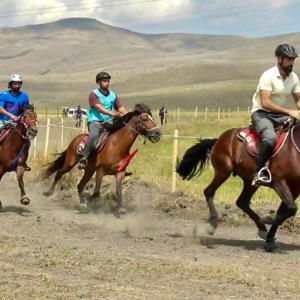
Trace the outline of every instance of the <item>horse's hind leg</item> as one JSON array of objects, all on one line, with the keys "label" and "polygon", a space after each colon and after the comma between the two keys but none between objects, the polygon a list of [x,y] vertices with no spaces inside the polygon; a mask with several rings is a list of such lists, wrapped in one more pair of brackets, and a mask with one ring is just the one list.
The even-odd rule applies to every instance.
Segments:
[{"label": "horse's hind leg", "polygon": [[236,202],[236,205],[250,217],[255,223],[258,229],[258,236],[265,240],[266,238],[267,233],[267,229],[264,223],[260,217],[250,208],[250,202],[252,197],[257,190],[259,188],[251,185],[251,182],[245,181],[244,180],[244,184],[243,189],[241,193]]},{"label": "horse's hind leg", "polygon": [[214,204],[213,198],[216,191],[229,177],[231,173],[230,171],[220,171],[215,170],[215,175],[212,181],[209,185],[204,191],[204,194],[209,208],[210,214],[209,221],[207,229],[207,232],[212,235],[213,235],[217,227],[217,222],[218,214]]},{"label": "horse's hind leg", "polygon": [[295,202],[294,203],[295,198],[290,190],[289,186],[286,182],[282,180],[282,181],[274,183],[274,188],[276,192],[279,196],[281,198],[282,202],[278,209],[277,213],[269,230],[267,234],[265,250],[268,252],[270,252],[277,248],[275,241],[275,237],[278,227],[287,219],[291,217],[296,215],[297,210],[297,206]]},{"label": "horse's hind leg", "polygon": [[102,181],[104,174],[102,169],[99,169],[96,171],[95,186],[93,193],[91,197],[93,198],[97,198],[100,197],[100,190],[102,183]]}]

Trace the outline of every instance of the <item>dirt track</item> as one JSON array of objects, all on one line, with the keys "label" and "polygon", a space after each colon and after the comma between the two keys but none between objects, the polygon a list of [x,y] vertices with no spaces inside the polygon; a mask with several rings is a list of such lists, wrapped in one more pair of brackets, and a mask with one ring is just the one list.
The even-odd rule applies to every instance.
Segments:
[{"label": "dirt track", "polygon": [[[6,178],[2,181],[1,198],[5,210],[0,215],[1,256],[0,299],[206,299],[300,299],[300,236],[295,233],[280,228],[278,236],[280,251],[272,254],[263,251],[263,242],[257,239],[255,227],[233,208],[224,211],[224,221],[220,225],[214,237],[208,237],[204,232],[206,214],[205,205],[180,194],[173,195],[161,192],[153,186],[146,185],[136,180],[130,180],[125,188],[125,203],[129,211],[126,217],[118,219],[102,210],[86,215],[74,213],[75,194],[64,192],[64,200],[57,194],[50,198],[45,198],[41,193],[42,187],[38,184],[28,193],[32,199],[32,204],[25,208],[18,204],[17,183]],[[201,237],[193,238],[193,230],[196,223],[203,227]],[[109,198],[109,190],[105,198]]]}]

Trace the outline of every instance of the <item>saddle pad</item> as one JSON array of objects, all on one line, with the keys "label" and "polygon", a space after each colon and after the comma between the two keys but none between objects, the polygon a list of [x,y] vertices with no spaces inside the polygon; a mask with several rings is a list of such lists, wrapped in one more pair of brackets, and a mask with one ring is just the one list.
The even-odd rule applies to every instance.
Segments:
[{"label": "saddle pad", "polygon": [[[242,141],[245,142],[248,153],[254,156],[258,155],[257,154],[257,141],[259,141],[259,135],[247,128],[243,128],[237,133],[237,137]],[[277,134],[277,138],[275,146],[273,149],[273,152],[272,157],[276,155],[282,147],[284,144],[288,135],[289,131],[285,130],[287,131],[282,131]]]}]

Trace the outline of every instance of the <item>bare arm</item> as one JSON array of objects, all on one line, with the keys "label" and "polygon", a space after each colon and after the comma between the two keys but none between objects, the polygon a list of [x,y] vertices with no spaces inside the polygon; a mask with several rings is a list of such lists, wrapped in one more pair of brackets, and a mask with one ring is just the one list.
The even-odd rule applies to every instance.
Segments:
[{"label": "bare arm", "polygon": [[292,94],[296,105],[299,110],[300,108],[300,93],[294,93]]},{"label": "bare arm", "polygon": [[18,117],[5,110],[4,108],[0,106],[0,113],[5,115],[12,119],[12,120],[17,121],[18,119]]},{"label": "bare arm", "polygon": [[[271,93],[270,91],[262,90],[260,91],[261,107],[265,109],[275,113],[279,113],[287,115],[297,119],[300,119],[300,111],[296,110],[289,109],[279,105],[275,103],[271,100]],[[299,107],[298,105],[296,106],[300,108],[300,100],[299,103]]]}]

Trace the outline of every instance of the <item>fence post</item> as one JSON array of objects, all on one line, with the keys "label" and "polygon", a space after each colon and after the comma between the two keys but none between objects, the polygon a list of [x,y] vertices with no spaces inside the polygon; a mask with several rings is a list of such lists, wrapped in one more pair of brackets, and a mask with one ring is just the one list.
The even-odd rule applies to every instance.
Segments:
[{"label": "fence post", "polygon": [[82,133],[86,132],[85,131],[85,127],[86,119],[87,118],[83,117],[82,126]]},{"label": "fence post", "polygon": [[179,122],[180,108],[178,106],[177,113],[177,121],[179,124]]},{"label": "fence post", "polygon": [[197,114],[198,108],[197,106],[195,109],[195,118],[197,118]]},{"label": "fence post", "polygon": [[176,165],[178,149],[178,129],[175,129],[174,132],[173,150],[172,168],[172,174],[171,191],[172,193],[176,191]]},{"label": "fence post", "polygon": [[218,109],[218,116],[217,114],[218,118],[217,116],[218,120],[220,120],[220,106]]},{"label": "fence post", "polygon": [[36,156],[36,141],[37,137],[35,137],[33,141],[33,157],[35,160]]},{"label": "fence post", "polygon": [[49,141],[50,123],[50,119],[48,117],[47,122],[46,135],[45,142],[44,157],[45,161],[47,157],[47,153]]},{"label": "fence post", "polygon": [[61,142],[60,149],[63,150],[64,140],[64,121],[62,117],[61,120]]},{"label": "fence post", "polygon": [[237,108],[237,115],[238,119],[240,115],[240,110],[238,106]]},{"label": "fence post", "polygon": [[248,116],[250,113],[250,107],[248,105],[247,110]]},{"label": "fence post", "polygon": [[208,114],[208,107],[206,107],[205,110],[205,120],[207,120]]}]

